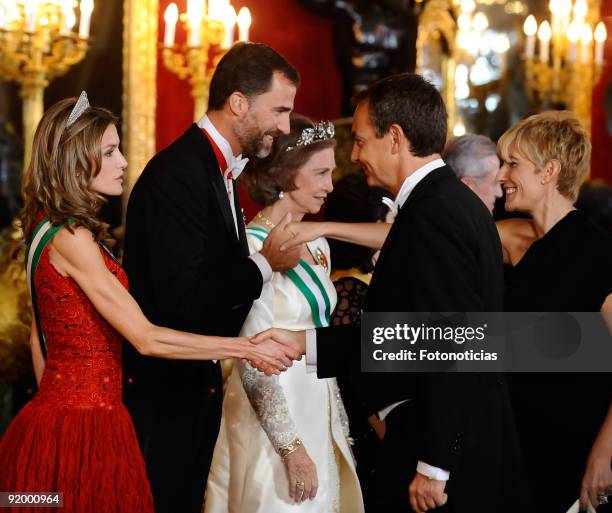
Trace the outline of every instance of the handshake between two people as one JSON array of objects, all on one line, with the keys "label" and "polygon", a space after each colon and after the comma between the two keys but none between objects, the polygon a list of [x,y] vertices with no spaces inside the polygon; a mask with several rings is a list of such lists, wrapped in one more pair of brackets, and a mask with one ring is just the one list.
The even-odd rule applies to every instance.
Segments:
[{"label": "handshake between two people", "polygon": [[254,356],[247,360],[253,367],[269,376],[276,374],[277,375],[291,367],[294,361],[299,361],[306,350],[306,331],[293,331],[276,328],[271,328],[256,335],[249,339],[253,347]]}]

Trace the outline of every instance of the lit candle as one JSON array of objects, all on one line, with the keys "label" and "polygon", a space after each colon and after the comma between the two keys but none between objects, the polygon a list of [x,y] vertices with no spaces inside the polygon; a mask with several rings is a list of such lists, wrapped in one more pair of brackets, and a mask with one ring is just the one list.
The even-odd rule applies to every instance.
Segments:
[{"label": "lit candle", "polygon": [[550,0],[549,4],[549,8],[551,13],[551,17],[552,33],[556,36],[560,31],[560,16],[559,18],[560,10],[560,0]]},{"label": "lit candle", "polygon": [[76,23],[76,15],[74,9],[75,8],[71,8],[67,10],[64,16],[64,21],[63,26],[65,31],[65,35],[69,35],[74,27]]},{"label": "lit candle", "polygon": [[209,0],[208,15],[210,19],[218,20],[222,21],[224,10],[225,4],[224,0]]},{"label": "lit candle", "polygon": [[580,23],[576,21],[572,21],[569,26],[567,32],[567,36],[569,43],[569,60],[570,64],[574,64],[576,60],[577,48],[577,43],[580,38]]},{"label": "lit candle", "polygon": [[578,21],[582,21],[586,18],[588,11],[588,6],[586,0],[576,0],[573,9],[574,19]]},{"label": "lit candle", "polygon": [[201,0],[188,0],[187,9],[187,16],[189,27],[189,31],[188,46],[195,47],[200,45],[200,38],[201,24],[203,16],[203,12],[202,10],[203,6]]},{"label": "lit candle", "polygon": [[571,0],[560,0],[559,6],[560,16],[560,24],[561,32],[564,33],[567,29],[570,23],[570,17],[572,9],[572,4]]},{"label": "lit candle", "polygon": [[475,0],[461,0],[460,7],[461,11],[468,13],[470,13],[475,10],[476,5],[474,1]]},{"label": "lit candle", "polygon": [[85,39],[89,38],[91,17],[93,11],[94,5],[93,0],[81,0],[80,5],[80,12],[79,35],[80,39]]},{"label": "lit candle", "polygon": [[540,43],[539,48],[539,54],[540,62],[547,63],[549,59],[550,40],[552,36],[552,33],[550,25],[547,21],[543,21],[540,25],[538,32],[538,38]]},{"label": "lit candle", "polygon": [[581,60],[582,64],[589,64],[591,60],[591,50],[592,34],[591,27],[586,23],[582,25],[581,34]]},{"label": "lit candle", "polygon": [[604,59],[604,44],[607,37],[607,33],[605,25],[601,20],[597,25],[594,34],[594,38],[596,42],[595,57],[595,64],[600,66],[603,65]]},{"label": "lit candle", "polygon": [[61,22],[60,34],[65,36],[70,34],[76,22],[76,16],[74,11],[73,4],[72,0],[63,0],[61,4],[62,24]]},{"label": "lit candle", "polygon": [[249,41],[249,30],[252,20],[250,12],[247,7],[242,7],[239,12],[238,16],[239,38],[240,41]]},{"label": "lit candle", "polygon": [[457,25],[460,31],[466,31],[470,29],[472,24],[471,17],[469,14],[465,13],[460,13],[457,19]]},{"label": "lit candle", "polygon": [[482,12],[479,12],[475,14],[473,21],[473,26],[475,30],[482,33],[488,26],[488,19],[486,15]]},{"label": "lit candle", "polygon": [[534,57],[535,49],[535,36],[537,32],[537,23],[535,18],[533,15],[529,15],[525,21],[523,27],[524,32],[527,37],[526,44],[526,52],[525,54],[527,59],[531,59]]},{"label": "lit candle", "polygon": [[225,36],[224,40],[221,45],[221,49],[229,49],[232,45],[234,41],[234,31],[236,23],[237,18],[235,9],[232,5],[228,5],[224,7],[225,11],[223,22],[224,27],[225,31]]},{"label": "lit candle", "polygon": [[176,24],[178,20],[179,15],[178,10],[176,3],[170,3],[166,9],[164,15],[165,26],[164,39],[164,46],[169,48],[174,46]]},{"label": "lit candle", "polygon": [[27,30],[30,32],[34,32],[36,28],[36,17],[38,4],[38,0],[27,0],[24,7],[27,23]]}]

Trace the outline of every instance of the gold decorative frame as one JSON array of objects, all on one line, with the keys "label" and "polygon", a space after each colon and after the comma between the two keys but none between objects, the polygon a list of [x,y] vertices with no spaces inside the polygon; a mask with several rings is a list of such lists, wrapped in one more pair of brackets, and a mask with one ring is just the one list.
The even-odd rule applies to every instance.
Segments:
[{"label": "gold decorative frame", "polygon": [[156,84],[158,41],[158,18],[159,0],[124,0],[123,45],[123,109],[122,113],[123,125],[123,144],[128,165],[126,188],[124,198],[126,202],[132,187],[148,161],[156,152],[155,118],[157,98]]},{"label": "gold decorative frame", "polygon": [[451,0],[428,0],[419,18],[417,41],[417,73],[422,69],[424,61],[424,52],[431,40],[444,38],[448,46],[448,54],[442,56],[442,67],[441,72],[443,80],[443,84],[441,93],[445,101],[448,114],[448,130],[450,135],[455,124],[456,112],[454,89],[456,38],[457,27],[456,22],[452,15],[453,6]]}]

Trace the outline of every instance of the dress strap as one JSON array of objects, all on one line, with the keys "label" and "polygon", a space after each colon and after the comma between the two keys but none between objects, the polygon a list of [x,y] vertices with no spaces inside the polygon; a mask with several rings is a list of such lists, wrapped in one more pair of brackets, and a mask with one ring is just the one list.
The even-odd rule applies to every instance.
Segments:
[{"label": "dress strap", "polygon": [[[47,353],[46,341],[42,330],[37,302],[36,292],[34,282],[35,272],[44,249],[57,232],[64,226],[64,224],[53,226],[45,216],[36,227],[33,233],[30,243],[27,245],[25,254],[26,276],[31,298],[43,358],[46,359]],[[70,218],[66,224],[70,224],[73,222]]]}]

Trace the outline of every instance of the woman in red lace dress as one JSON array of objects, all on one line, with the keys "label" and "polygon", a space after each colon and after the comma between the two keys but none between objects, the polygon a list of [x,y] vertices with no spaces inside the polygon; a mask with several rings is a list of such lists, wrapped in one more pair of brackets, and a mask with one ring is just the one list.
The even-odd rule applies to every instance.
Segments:
[{"label": "woman in red lace dress", "polygon": [[[127,276],[102,243],[108,239],[107,226],[96,217],[105,195],[121,195],[126,162],[120,151],[115,117],[107,110],[90,106],[83,93],[77,103],[74,99],[60,101],[46,112],[37,129],[24,192],[25,205],[21,217],[25,238],[29,243],[26,261],[34,308],[31,341],[33,361],[40,390],[15,418],[0,442],[0,492],[62,492],[64,513],[153,513],[153,504],[144,464],[130,417],[121,400],[121,344],[123,337],[143,354],[171,359],[219,359],[233,357],[265,362],[278,371],[291,362],[279,346],[252,345],[247,338],[226,339],[186,333],[151,325],[127,290]],[[53,508],[31,508],[31,512],[60,511]],[[13,507],[7,511],[30,511],[30,507]]]}]

